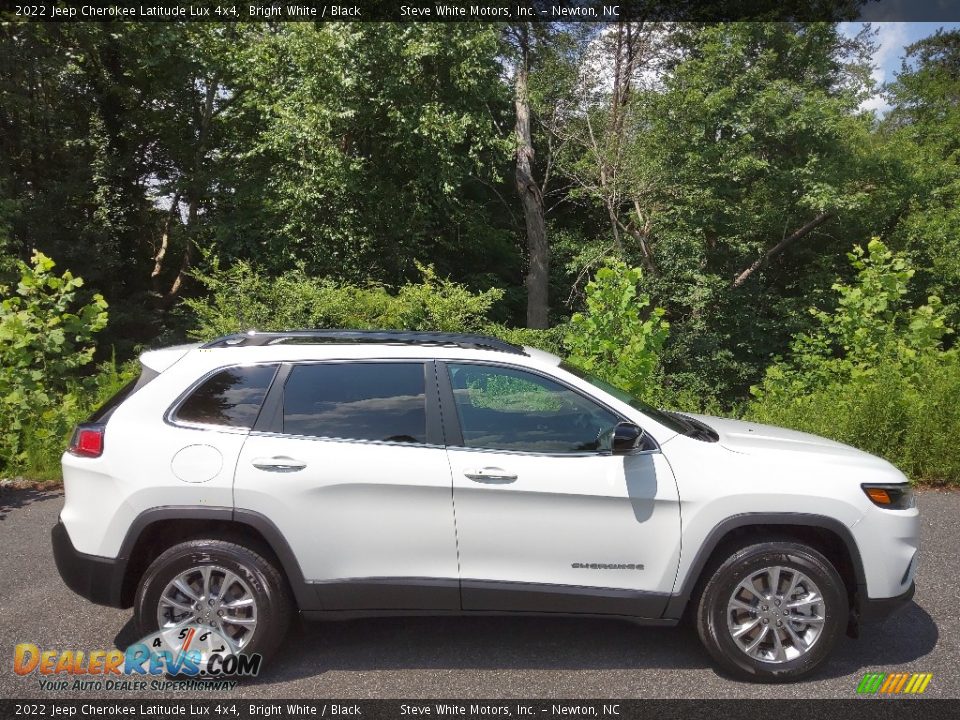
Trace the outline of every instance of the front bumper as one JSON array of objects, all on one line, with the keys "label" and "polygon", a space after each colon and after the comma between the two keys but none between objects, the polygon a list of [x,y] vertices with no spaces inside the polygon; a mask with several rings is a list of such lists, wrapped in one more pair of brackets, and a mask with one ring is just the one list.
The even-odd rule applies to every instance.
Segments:
[{"label": "front bumper", "polygon": [[910,603],[915,593],[915,583],[911,582],[907,590],[900,595],[888,598],[872,599],[863,595],[858,604],[858,618],[861,623],[873,623],[880,622],[901,611]]},{"label": "front bumper", "polygon": [[51,532],[54,560],[63,581],[72,591],[97,604],[121,608],[127,606],[123,601],[123,582],[126,566],[125,560],[99,557],[78,552],[74,547],[65,526],[59,521]]},{"label": "front bumper", "polygon": [[855,639],[860,637],[861,631],[872,625],[878,624],[903,610],[911,601],[915,593],[915,582],[912,581],[906,591],[897,596],[886,598],[868,598],[865,585],[859,585],[854,597],[847,626],[847,636]]}]

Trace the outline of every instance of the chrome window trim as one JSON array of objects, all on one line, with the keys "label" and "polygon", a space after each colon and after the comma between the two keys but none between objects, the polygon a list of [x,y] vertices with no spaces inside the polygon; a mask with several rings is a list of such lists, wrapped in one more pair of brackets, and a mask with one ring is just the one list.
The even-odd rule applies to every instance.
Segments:
[{"label": "chrome window trim", "polygon": [[659,446],[652,449],[626,453],[615,454],[611,451],[591,451],[562,453],[553,453],[530,451],[489,448],[475,448],[451,445],[446,448],[450,450],[485,453],[491,454],[525,456],[552,458],[574,458],[597,457],[632,457],[644,455],[661,454]]},{"label": "chrome window trim", "polygon": [[379,445],[399,447],[441,449],[445,449],[447,446],[427,443],[361,439],[355,438],[344,438],[271,432],[254,430],[250,432],[250,436],[269,438],[343,443],[370,445]]}]

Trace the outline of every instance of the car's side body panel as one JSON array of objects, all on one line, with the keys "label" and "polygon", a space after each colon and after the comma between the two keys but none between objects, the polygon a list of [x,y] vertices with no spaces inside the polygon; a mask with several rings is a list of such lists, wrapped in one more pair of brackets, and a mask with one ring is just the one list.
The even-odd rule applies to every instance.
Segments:
[{"label": "car's side body panel", "polygon": [[[328,440],[253,433],[240,453],[235,486],[236,508],[263,514],[275,523],[299,559],[306,581],[327,587],[331,602],[340,603],[348,595],[337,591],[337,584],[403,578],[457,582],[457,558],[448,462],[443,448]],[[302,471],[283,473],[260,470],[252,464],[258,457],[292,457],[307,464]]]},{"label": "car's side body panel", "polygon": [[[449,452],[452,471],[461,575],[465,583],[487,581],[669,593],[673,586],[679,554],[680,519],[676,486],[669,466],[658,451],[631,456],[590,455],[578,457],[554,457],[488,452],[452,447]],[[477,469],[492,466],[517,474],[517,480],[507,483],[477,482],[467,476]],[[465,609],[485,609],[479,594],[464,588]]]}]

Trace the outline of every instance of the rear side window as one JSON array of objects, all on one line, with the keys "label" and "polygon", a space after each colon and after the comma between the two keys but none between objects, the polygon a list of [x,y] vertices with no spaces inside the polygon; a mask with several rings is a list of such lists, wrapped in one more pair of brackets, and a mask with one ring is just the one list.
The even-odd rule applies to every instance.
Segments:
[{"label": "rear side window", "polygon": [[423,363],[325,363],[295,366],[292,370],[284,388],[283,415],[283,432],[288,434],[345,439],[415,443],[426,443],[426,409],[424,367]]},{"label": "rear side window", "polygon": [[175,414],[175,421],[219,425],[244,428],[251,428],[255,422],[264,398],[278,367],[278,364],[229,368],[217,373],[204,382],[180,405]]}]

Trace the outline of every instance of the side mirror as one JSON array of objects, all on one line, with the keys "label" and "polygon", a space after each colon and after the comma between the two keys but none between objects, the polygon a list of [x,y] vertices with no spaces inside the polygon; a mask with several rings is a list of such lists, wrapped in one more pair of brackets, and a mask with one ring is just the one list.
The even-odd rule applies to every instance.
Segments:
[{"label": "side mirror", "polygon": [[642,443],[644,432],[640,427],[632,423],[626,422],[622,422],[614,427],[611,445],[612,454],[628,454],[636,450]]}]

